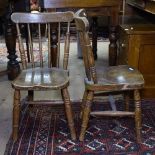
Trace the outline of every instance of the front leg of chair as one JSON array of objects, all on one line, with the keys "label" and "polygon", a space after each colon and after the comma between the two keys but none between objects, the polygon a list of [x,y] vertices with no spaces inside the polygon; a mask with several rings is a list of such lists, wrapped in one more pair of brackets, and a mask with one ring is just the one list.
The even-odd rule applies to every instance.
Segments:
[{"label": "front leg of chair", "polygon": [[83,116],[83,112],[85,105],[88,93],[86,89],[85,90],[83,96],[82,102],[81,105],[80,118],[81,120]]},{"label": "front leg of chair", "polygon": [[70,98],[67,88],[66,88],[62,90],[62,94],[65,105],[65,109],[68,122],[69,127],[71,134],[71,136],[72,140],[76,140],[76,134],[74,124],[73,114],[71,106]]},{"label": "front leg of chair", "polygon": [[87,97],[85,105],[83,112],[82,123],[80,135],[79,140],[82,141],[84,140],[84,136],[88,125],[89,118],[91,109],[91,105],[93,100],[94,92],[93,91],[89,91]]},{"label": "front leg of chair", "polygon": [[139,90],[134,90],[134,94],[135,106],[135,123],[137,138],[137,142],[140,143],[141,141],[141,127],[142,129],[141,122],[142,122],[141,117],[141,103]]},{"label": "front leg of chair", "polygon": [[13,135],[12,136],[14,141],[16,141],[18,137],[18,132],[19,122],[20,108],[20,90],[15,90],[14,94],[14,98],[13,111]]}]

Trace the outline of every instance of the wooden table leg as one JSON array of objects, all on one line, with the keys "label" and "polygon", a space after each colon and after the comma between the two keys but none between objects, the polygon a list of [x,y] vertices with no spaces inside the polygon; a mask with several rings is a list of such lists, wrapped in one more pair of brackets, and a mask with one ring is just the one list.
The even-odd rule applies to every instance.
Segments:
[{"label": "wooden table leg", "polygon": [[57,65],[57,58],[58,54],[57,56],[58,52],[57,49],[58,51],[58,44],[57,46],[58,42],[58,37],[57,24],[54,25],[54,23],[51,28],[51,59],[52,65],[53,67],[57,67],[58,63]]},{"label": "wooden table leg", "polygon": [[111,6],[110,15],[110,29],[109,34],[110,32],[109,37],[110,42],[109,47],[109,64],[110,66],[114,66],[116,65],[117,57],[117,43],[116,45],[117,40],[117,36],[119,21],[119,9],[121,9],[117,6],[113,6],[112,8]]},{"label": "wooden table leg", "polygon": [[18,61],[16,59],[17,57],[16,52],[15,48],[16,50],[16,31],[15,26],[12,22],[10,16],[11,18],[12,8],[10,3],[10,6],[6,14],[5,19],[5,41],[8,52],[8,56],[7,57],[9,60],[7,64],[8,75],[8,79],[11,80],[15,79],[19,73],[20,71],[20,67]]},{"label": "wooden table leg", "polygon": [[109,38],[110,42],[109,47],[109,66],[113,66],[116,65],[117,55],[117,43],[116,45],[117,38],[116,34],[117,30],[116,32],[116,26],[111,26],[110,29],[110,33]]}]

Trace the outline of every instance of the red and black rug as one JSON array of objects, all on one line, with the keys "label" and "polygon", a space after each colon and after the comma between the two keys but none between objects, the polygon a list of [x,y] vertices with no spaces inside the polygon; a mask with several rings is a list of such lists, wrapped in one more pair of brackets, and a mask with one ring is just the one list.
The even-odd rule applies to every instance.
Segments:
[{"label": "red and black rug", "polygon": [[[137,145],[136,140],[134,126],[134,118],[121,118],[117,119],[107,118],[99,118],[91,117],[89,123],[89,127],[87,130],[84,142],[74,141],[70,140],[70,135],[65,116],[63,112],[62,108],[46,106],[36,106],[30,111],[27,110],[27,108],[24,108],[21,115],[21,123],[20,127],[19,136],[17,142],[13,143],[11,137],[8,143],[6,148],[5,155],[62,155],[60,154],[67,155],[124,155],[128,154],[133,155],[155,155],[155,101],[142,101],[142,115],[143,119],[142,128],[142,143]],[[73,107],[75,112],[75,120],[77,132],[79,136],[79,132],[81,123],[78,114],[80,103],[75,103]],[[99,103],[95,103],[96,107],[94,108],[105,108],[107,104]],[[118,105],[120,105],[122,101],[118,101]]]}]

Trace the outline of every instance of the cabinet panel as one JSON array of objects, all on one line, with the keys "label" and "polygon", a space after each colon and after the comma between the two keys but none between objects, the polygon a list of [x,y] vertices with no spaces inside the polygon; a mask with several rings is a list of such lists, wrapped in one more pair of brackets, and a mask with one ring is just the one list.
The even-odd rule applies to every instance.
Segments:
[{"label": "cabinet panel", "polygon": [[[119,48],[118,49],[118,64],[126,64],[123,62],[125,62],[133,67],[135,67],[142,73],[144,77],[145,83],[144,89],[142,91],[142,98],[155,98],[155,26],[151,25],[149,28],[149,25],[144,26],[140,25],[136,25],[136,28],[134,28],[134,25],[121,25],[120,27],[120,31],[119,36],[120,34],[118,41]],[[126,43],[127,44],[124,49],[124,47],[122,47],[122,42]],[[131,29],[132,26],[132,31]]]},{"label": "cabinet panel", "polygon": [[138,67],[142,74],[145,74],[150,75],[155,74],[155,43],[154,45],[150,44],[144,44],[143,46],[143,43],[140,47],[139,52],[139,65]]}]

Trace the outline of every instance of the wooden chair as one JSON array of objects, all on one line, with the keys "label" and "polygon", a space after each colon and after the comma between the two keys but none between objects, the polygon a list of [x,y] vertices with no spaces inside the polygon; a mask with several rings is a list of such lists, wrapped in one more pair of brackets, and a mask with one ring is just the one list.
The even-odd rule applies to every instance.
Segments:
[{"label": "wooden chair", "polygon": [[[11,17],[12,21],[17,24],[16,25],[18,38],[20,54],[22,63],[22,67],[23,69],[20,73],[18,77],[12,82],[12,86],[14,89],[14,93],[13,116],[13,140],[17,140],[18,136],[18,132],[20,112],[20,101],[21,97],[20,92],[24,90],[28,91],[28,98],[29,104],[53,104],[52,101],[43,100],[37,101],[39,100],[34,100],[34,91],[42,91],[57,90],[61,90],[62,98],[64,102],[66,114],[71,135],[71,137],[74,141],[76,139],[76,135],[75,131],[72,111],[69,93],[68,94],[69,78],[69,71],[67,70],[68,64],[69,53],[70,39],[70,23],[73,19],[73,13],[69,11],[68,12],[42,13],[13,13]],[[56,67],[52,67],[51,56],[51,35],[50,31],[51,25],[57,23],[58,27],[58,53],[64,52],[62,59],[60,59],[60,53],[57,61],[59,65]],[[19,24],[27,24],[28,30],[29,48],[31,61],[28,65],[26,56],[25,51],[26,46],[24,44],[23,39],[21,36],[20,28]],[[48,56],[47,60],[44,58],[42,50],[43,45],[42,44],[43,38],[41,32],[41,27],[47,24],[48,30],[48,37],[46,38],[47,42],[48,50]],[[64,44],[60,44],[61,31],[60,31],[62,23],[67,23],[67,29],[65,37],[65,42]],[[31,33],[32,33],[30,28],[31,24],[37,25],[38,31],[38,39],[33,39]],[[34,57],[34,43],[38,44],[39,50],[39,63]],[[62,45],[64,45],[64,50],[59,48]],[[59,61],[62,60],[62,63]]]},{"label": "wooden chair", "polygon": [[[86,17],[84,17],[86,13],[78,11],[76,18],[75,16],[75,18],[76,28],[79,34],[81,48],[82,48],[83,57],[85,69],[86,77],[84,81],[85,81],[85,91],[83,96],[83,100],[81,113],[82,121],[81,130],[79,139],[82,141],[84,140],[84,136],[88,125],[90,113],[91,115],[100,116],[114,116],[112,117],[121,116],[134,116],[137,138],[137,142],[141,142],[141,103],[139,89],[143,88],[144,82],[143,76],[142,75],[138,70],[131,67],[127,65],[117,66],[113,66],[107,67],[103,70],[98,70],[96,69],[90,41],[88,33],[89,27],[89,23]],[[94,98],[95,93],[102,92],[102,93],[123,92],[127,92],[129,91],[133,91],[134,95],[135,104],[135,108],[134,112],[130,111],[129,110],[129,100],[127,100],[126,109],[125,111],[117,111],[116,106],[115,104],[111,103],[113,108],[112,109],[114,110],[108,111],[92,111],[91,113],[91,108],[92,102]],[[126,99],[128,98],[126,95]]]}]

